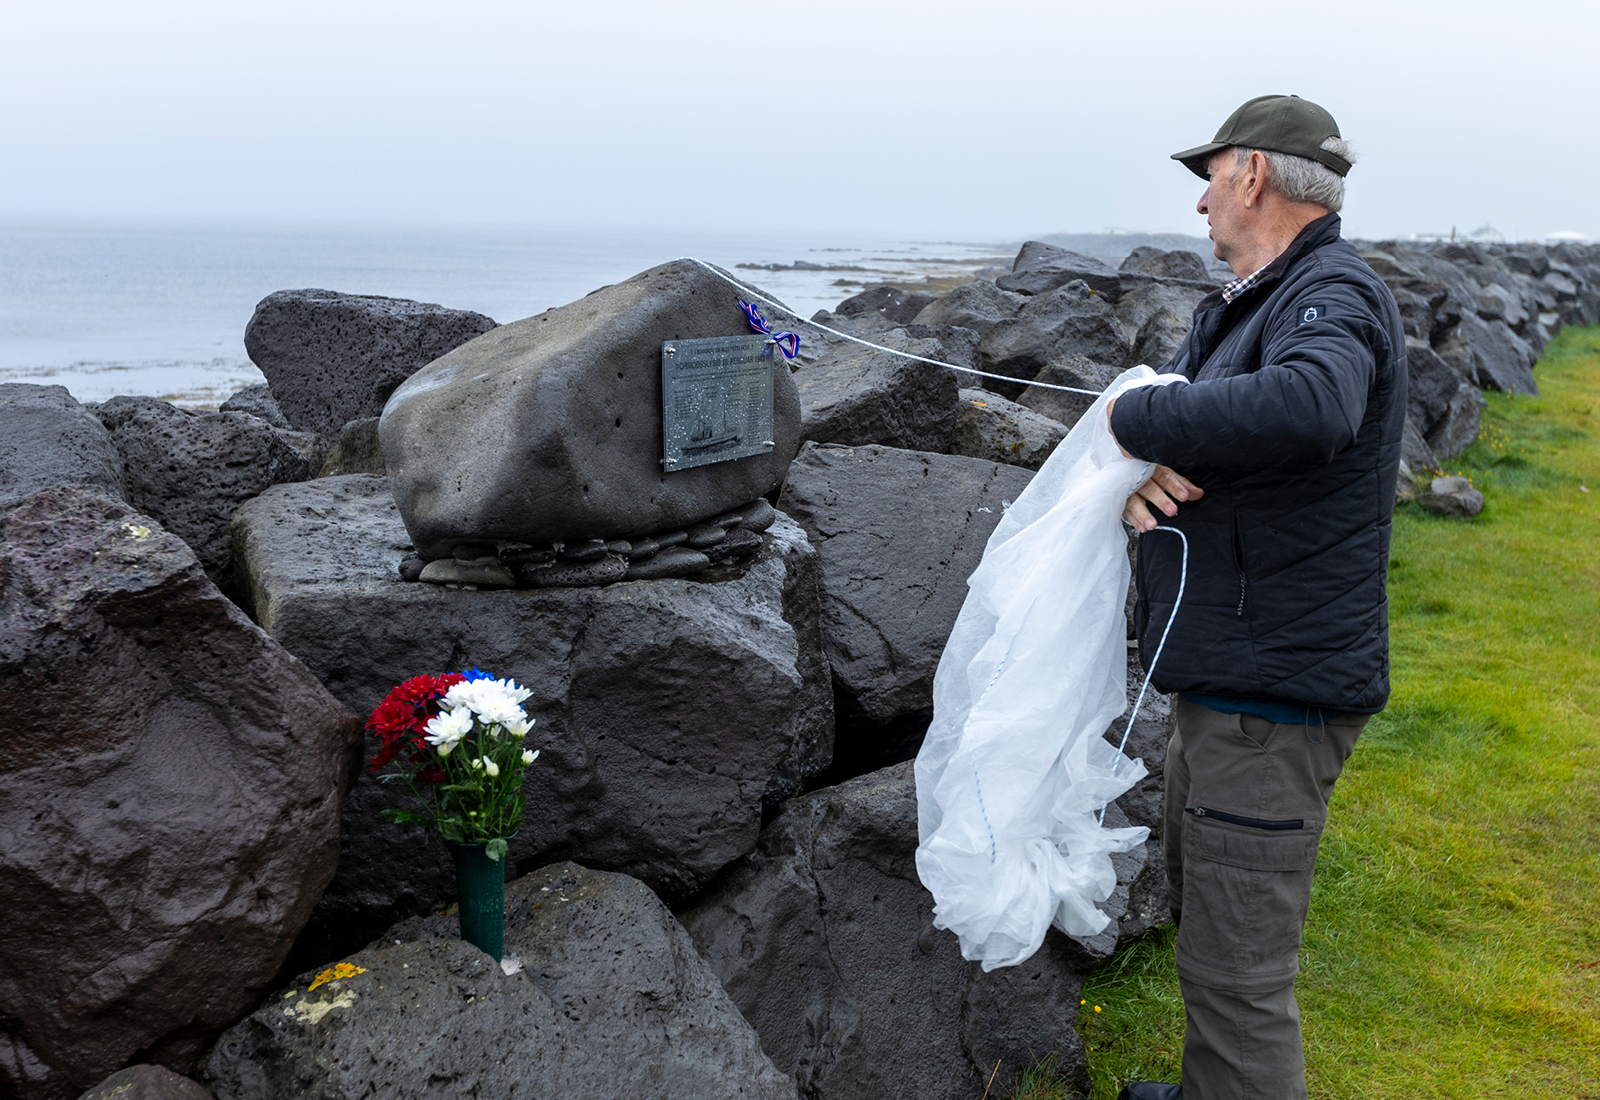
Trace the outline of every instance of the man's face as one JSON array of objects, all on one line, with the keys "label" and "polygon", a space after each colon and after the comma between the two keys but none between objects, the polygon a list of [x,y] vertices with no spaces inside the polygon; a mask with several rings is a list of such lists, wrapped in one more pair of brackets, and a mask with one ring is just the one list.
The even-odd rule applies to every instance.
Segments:
[{"label": "man's face", "polygon": [[1208,216],[1209,234],[1214,243],[1214,255],[1227,263],[1232,252],[1244,237],[1243,221],[1245,209],[1241,193],[1242,186],[1236,187],[1231,182],[1235,167],[1234,150],[1230,148],[1218,151],[1209,159],[1207,170],[1210,183],[1197,204],[1197,211]]}]

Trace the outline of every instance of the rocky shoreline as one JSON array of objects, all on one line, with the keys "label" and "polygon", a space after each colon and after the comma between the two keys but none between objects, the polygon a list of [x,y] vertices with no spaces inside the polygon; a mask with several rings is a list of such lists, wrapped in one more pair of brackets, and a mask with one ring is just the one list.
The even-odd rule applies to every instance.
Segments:
[{"label": "rocky shoreline", "polygon": [[[914,754],[931,713],[933,672],[989,532],[1089,403],[1039,382],[1099,389],[1129,365],[1165,363],[1219,277],[1196,254],[1138,248],[1119,267],[1030,241],[1007,272],[945,290],[872,286],[816,320],[957,371],[871,349],[810,328],[779,382],[775,458],[662,475],[655,359],[662,339],[746,331],[729,289],[707,274],[671,264],[514,326],[440,306],[323,291],[280,291],[260,303],[246,343],[268,381],[203,414],[140,396],[81,406],[61,386],[0,385],[0,698],[13,752],[0,778],[0,886],[12,907],[0,954],[0,1091],[29,1100],[131,1095],[240,1097],[535,1093],[802,1097],[981,1096],[997,1062],[994,1095],[1047,1055],[1081,1089],[1088,1083],[1074,1024],[1080,984],[1118,944],[1166,920],[1159,848],[1122,856],[1103,934],[1051,938],[1028,965],[986,975],[961,959],[915,876]],[[390,685],[412,675],[477,664],[530,686],[541,764],[527,774],[528,819],[512,845],[507,970],[453,938],[451,865],[440,843],[378,819],[394,798],[365,769],[375,747],[360,724]],[[1600,323],[1600,246],[1360,243],[1401,306],[1410,378],[1401,497],[1477,439],[1484,389],[1535,394],[1537,354],[1562,325]],[[493,363],[519,404],[515,432],[443,410],[405,420],[395,394],[420,376],[476,386]],[[1113,808],[1131,824],[1156,825],[1168,706],[1154,699],[1129,739],[1151,774]],[[1468,515],[1459,493],[1439,478],[1418,503]],[[478,431],[452,467],[440,439]],[[532,470],[550,481],[514,509]],[[318,973],[343,960],[349,973],[310,989]]]}]

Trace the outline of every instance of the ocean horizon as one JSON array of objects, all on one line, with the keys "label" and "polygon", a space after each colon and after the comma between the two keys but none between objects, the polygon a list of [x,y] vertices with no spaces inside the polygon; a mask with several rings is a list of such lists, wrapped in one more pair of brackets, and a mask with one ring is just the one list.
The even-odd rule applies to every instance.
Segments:
[{"label": "ocean horizon", "polygon": [[484,313],[502,324],[538,313],[685,254],[731,269],[807,318],[869,284],[963,277],[1008,263],[1020,242],[924,241],[850,233],[798,235],[745,232],[507,227],[0,219],[0,381],[65,385],[80,402],[101,401],[120,394],[151,394],[194,408],[214,407],[239,388],[265,380],[245,354],[242,335],[258,301],[275,290],[313,287],[350,293],[407,298]]}]

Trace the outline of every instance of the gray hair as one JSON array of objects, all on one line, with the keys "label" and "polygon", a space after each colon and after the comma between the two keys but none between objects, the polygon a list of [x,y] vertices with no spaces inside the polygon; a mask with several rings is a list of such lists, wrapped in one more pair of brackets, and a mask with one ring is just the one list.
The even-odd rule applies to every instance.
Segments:
[{"label": "gray hair", "polygon": [[[1270,166],[1267,183],[1290,201],[1312,203],[1333,212],[1341,211],[1344,198],[1344,179],[1319,161],[1282,153],[1236,146],[1234,150],[1235,166],[1234,179],[1253,153],[1261,152]],[[1338,156],[1353,164],[1357,158],[1350,145],[1340,137],[1330,137],[1321,142],[1321,148]]]}]

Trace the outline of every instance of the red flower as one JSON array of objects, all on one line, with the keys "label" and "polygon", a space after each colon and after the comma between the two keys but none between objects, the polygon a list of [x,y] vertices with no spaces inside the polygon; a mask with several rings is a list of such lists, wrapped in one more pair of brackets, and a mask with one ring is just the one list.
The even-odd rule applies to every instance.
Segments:
[{"label": "red flower", "polygon": [[413,727],[417,718],[414,705],[391,698],[387,699],[375,709],[368,723],[368,728],[372,729],[387,741]]}]

